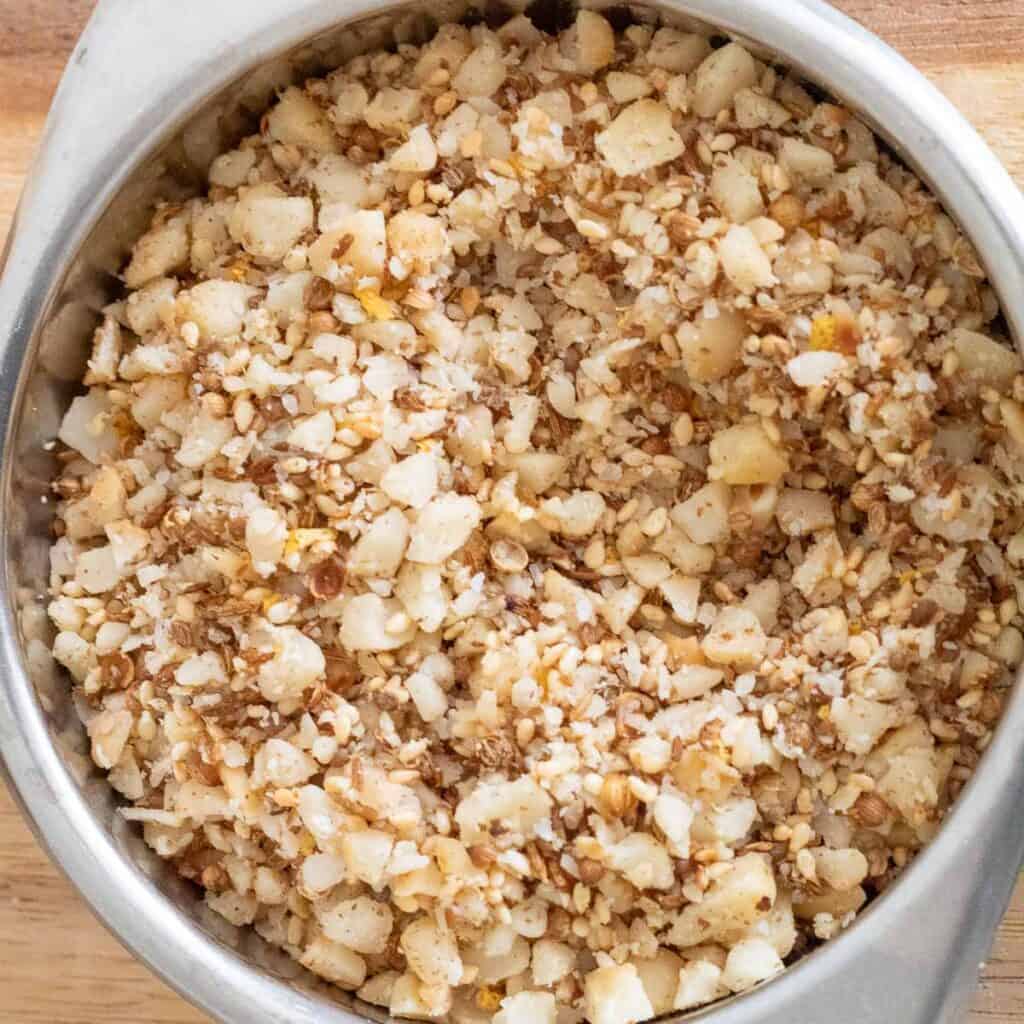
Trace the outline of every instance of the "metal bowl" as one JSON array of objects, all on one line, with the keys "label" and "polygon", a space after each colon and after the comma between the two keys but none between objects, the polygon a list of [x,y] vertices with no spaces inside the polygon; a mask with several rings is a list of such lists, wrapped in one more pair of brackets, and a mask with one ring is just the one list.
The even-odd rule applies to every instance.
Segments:
[{"label": "metal bowl", "polygon": [[[57,94],[40,154],[27,182],[0,285],[3,600],[0,604],[0,745],[10,781],[41,841],[111,931],[177,991],[220,1022],[347,1024],[387,1018],[382,1012],[321,983],[247,929],[235,929],[206,910],[197,892],[152,854],[118,815],[110,788],[91,763],[66,678],[49,656],[45,606],[53,461],[46,448],[81,377],[97,310],[117,292],[116,272],[156,200],[195,191],[211,158],[242,135],[279,86],[376,46],[426,38],[439,21],[459,19],[471,10],[465,0],[397,4],[390,0],[239,0],[134,0],[130,4],[101,0]],[[846,932],[759,989],[685,1018],[724,1024],[819,1022],[938,1024],[961,1020],[1024,853],[1024,766],[1018,737],[1024,733],[1024,696],[1019,685],[980,768],[937,837],[897,883]],[[628,8],[634,19],[711,24],[779,57],[862,113],[939,195],[976,245],[1016,338],[1024,338],[1024,200],[998,161],[953,107],[905,60],[821,0],[664,0]],[[572,17],[567,0],[542,0],[535,13],[546,28]],[[490,3],[478,15],[501,17]]]}]

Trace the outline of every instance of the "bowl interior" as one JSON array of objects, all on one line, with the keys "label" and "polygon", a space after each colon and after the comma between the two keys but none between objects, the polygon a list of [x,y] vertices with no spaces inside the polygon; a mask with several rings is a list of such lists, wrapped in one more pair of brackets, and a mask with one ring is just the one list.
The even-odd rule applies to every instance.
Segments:
[{"label": "bowl interior", "polygon": [[[262,63],[213,96],[201,98],[188,121],[154,143],[151,153],[134,167],[126,167],[115,199],[89,231],[38,327],[23,366],[19,402],[12,414],[11,456],[15,467],[6,499],[8,529],[4,540],[11,577],[8,591],[20,636],[23,663],[56,748],[88,811],[105,829],[117,854],[131,863],[205,935],[276,978],[324,1000],[324,1019],[355,1020],[346,1014],[335,1018],[328,1004],[344,1006],[365,1019],[384,1021],[387,1014],[316,980],[288,956],[269,946],[250,929],[237,929],[205,908],[198,889],[180,878],[142,842],[140,834],[117,814],[114,794],[89,757],[87,739],[73,702],[68,677],[48,653],[52,632],[45,611],[52,510],[48,498],[57,463],[49,450],[67,405],[80,388],[92,333],[102,307],[122,291],[117,274],[134,240],[142,233],[157,201],[182,199],[200,189],[211,160],[253,128],[276,91],[285,85],[337,66],[358,53],[403,42],[424,42],[444,21],[473,20],[498,25],[517,11],[500,3],[441,0],[432,4],[406,4],[341,25],[266,64]],[[646,5],[607,7],[617,25],[640,20],[692,27],[693,19]],[[576,6],[564,0],[542,0],[526,9],[541,27],[554,30],[571,22]]]}]

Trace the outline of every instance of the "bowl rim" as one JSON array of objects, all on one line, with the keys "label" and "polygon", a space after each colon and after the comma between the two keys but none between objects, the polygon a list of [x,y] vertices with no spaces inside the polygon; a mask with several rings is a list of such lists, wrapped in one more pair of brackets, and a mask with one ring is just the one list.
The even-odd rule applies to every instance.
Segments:
[{"label": "bowl rim", "polygon": [[[31,187],[26,189],[8,244],[8,262],[0,290],[0,402],[8,410],[0,428],[4,500],[0,509],[0,530],[6,537],[14,462],[12,442],[24,409],[27,374],[39,328],[74,255],[124,183],[198,108],[249,70],[285,54],[321,32],[365,17],[419,5],[401,0],[293,0],[286,11],[270,0],[250,0],[244,25],[229,11],[200,0],[136,0],[139,22],[115,26],[124,6],[101,1],[59,90]],[[204,933],[154,887],[139,867],[122,855],[89,810],[53,743],[27,671],[12,604],[12,561],[5,545],[1,556],[7,597],[0,610],[0,750],[12,790],[43,846],[117,938],[185,998],[218,1020],[358,1024],[368,1018],[318,999],[268,975]],[[869,101],[872,124],[894,143],[956,217],[978,249],[1018,344],[1024,331],[1024,197],[975,131],[924,76],[873,35],[821,0],[743,0],[662,0],[635,5],[694,17],[752,41],[856,108]],[[816,1019],[806,1008],[821,1003],[823,985],[837,1010],[857,1008],[858,1020],[869,1021],[880,1006],[839,990],[835,981],[862,961],[896,989],[908,964],[880,957],[878,933],[903,936],[911,914],[922,915],[943,889],[940,878],[954,872],[943,914],[956,924],[971,922],[974,939],[946,952],[947,985],[973,975],[975,965],[959,961],[983,956],[1024,854],[1024,824],[999,819],[1024,792],[1017,735],[1024,726],[1024,694],[1018,684],[984,760],[938,834],[890,890],[872,904],[844,934],[805,957],[771,983],[684,1018],[734,1024]],[[58,238],[40,239],[48,183],[56,179],[55,148],[73,134],[68,121],[81,100],[75,93],[95,82],[98,57],[118,57],[122,78],[146,57],[145,47],[124,65],[124,33],[134,31],[139,44],[171,17],[214,40],[210,22],[226,21],[219,45],[197,45],[191,34],[167,30],[167,50],[181,62],[140,101],[104,154],[95,154],[78,183],[69,183],[63,166],[63,193],[78,200],[56,212],[70,228]],[[921,1024],[967,1002],[961,994],[923,990]],[[27,267],[42,249],[52,257],[43,275]],[[936,919],[933,938],[945,942],[956,933]],[[983,912],[958,893],[986,892]],[[814,63],[824,52],[831,56],[824,71]]]}]

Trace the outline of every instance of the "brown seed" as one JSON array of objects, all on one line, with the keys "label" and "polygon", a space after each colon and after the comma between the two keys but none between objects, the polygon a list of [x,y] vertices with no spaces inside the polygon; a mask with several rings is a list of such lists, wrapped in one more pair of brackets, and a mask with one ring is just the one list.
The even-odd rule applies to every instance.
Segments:
[{"label": "brown seed", "polygon": [[338,596],[345,583],[347,571],[343,562],[336,556],[332,556],[318,563],[310,570],[307,581],[309,589],[314,598],[325,601],[330,600]]},{"label": "brown seed", "polygon": [[680,246],[687,246],[694,238],[702,222],[697,218],[683,212],[675,212],[668,221],[668,233],[673,242]]},{"label": "brown seed", "polygon": [[478,288],[470,286],[462,289],[459,298],[460,305],[467,318],[471,318],[475,312],[479,305],[481,296]]},{"label": "brown seed", "polygon": [[846,355],[851,356],[855,354],[861,338],[861,333],[858,323],[850,314],[841,312],[834,315],[834,342],[836,350]]},{"label": "brown seed", "polygon": [[600,798],[605,814],[610,817],[620,817],[632,810],[636,803],[636,798],[629,786],[627,777],[620,773],[612,773],[604,781],[600,794]]},{"label": "brown seed", "polygon": [[417,412],[426,410],[428,407],[424,401],[422,396],[413,386],[397,389],[394,395],[394,404],[399,408]]},{"label": "brown seed", "polygon": [[310,337],[314,337],[320,334],[329,333],[333,333],[337,330],[339,323],[332,313],[322,310],[310,315],[307,322],[307,330]]},{"label": "brown seed", "polygon": [[670,412],[676,413],[689,411],[692,406],[691,395],[679,386],[669,384],[663,387],[657,396]]},{"label": "brown seed", "polygon": [[850,817],[863,827],[872,828],[882,824],[889,817],[890,809],[888,805],[881,797],[874,793],[862,793],[857,799],[849,813]]},{"label": "brown seed", "polygon": [[201,883],[204,888],[217,892],[223,891],[227,886],[228,878],[223,868],[218,865],[209,865],[202,870],[201,876]]},{"label": "brown seed", "polygon": [[486,869],[496,862],[497,858],[497,853],[491,846],[484,844],[476,844],[468,848],[469,856],[475,866],[481,869]]},{"label": "brown seed", "polygon": [[921,627],[930,623],[938,610],[938,605],[934,600],[927,598],[922,598],[916,602],[911,611],[909,619],[910,625],[917,627]]},{"label": "brown seed", "polygon": [[548,913],[548,920],[546,936],[557,940],[564,939],[569,935],[572,922],[572,918],[563,908],[555,906],[550,909]]},{"label": "brown seed", "polygon": [[579,875],[582,882],[588,886],[596,884],[603,876],[605,872],[604,866],[593,859],[585,858],[578,862]]},{"label": "brown seed", "polygon": [[343,693],[361,681],[362,676],[357,663],[352,655],[340,648],[322,647],[326,662],[325,678],[327,687],[330,691],[337,693]]},{"label": "brown seed", "polygon": [[509,573],[520,573],[527,567],[529,560],[528,554],[521,544],[502,538],[500,538],[490,545],[489,554],[490,560],[500,572]]},{"label": "brown seed", "polygon": [[334,289],[330,282],[321,277],[314,277],[305,290],[304,300],[306,307],[313,311],[325,310],[329,308],[334,295]]},{"label": "brown seed", "polygon": [[988,725],[993,725],[998,721],[1002,713],[1003,703],[1003,699],[1000,694],[994,692],[990,692],[985,694],[978,706],[977,715],[980,721]]},{"label": "brown seed", "polygon": [[129,656],[121,652],[114,652],[101,656],[98,661],[104,683],[112,688],[126,688],[132,683],[135,677],[135,664]]},{"label": "brown seed", "polygon": [[368,152],[376,151],[379,147],[379,141],[376,135],[372,129],[365,125],[358,125],[352,133],[352,142],[364,150]]},{"label": "brown seed", "polygon": [[259,401],[258,405],[260,412],[265,418],[270,423],[276,422],[287,417],[287,412],[280,397],[276,395],[267,395]]},{"label": "brown seed", "polygon": [[839,222],[849,218],[851,211],[845,192],[839,191],[827,199],[818,209],[818,217],[822,220],[828,222]]},{"label": "brown seed", "polygon": [[331,254],[333,260],[343,259],[354,242],[355,236],[349,233],[342,235],[334,247]]},{"label": "brown seed", "polygon": [[789,233],[800,225],[805,217],[805,208],[803,202],[797,197],[790,193],[786,193],[772,202],[769,208],[769,215]]},{"label": "brown seed", "polygon": [[194,639],[192,629],[189,624],[181,620],[175,620],[171,622],[170,631],[170,635],[175,644],[181,647],[189,647],[193,646]]},{"label": "brown seed", "polygon": [[659,434],[660,435],[652,435],[642,442],[640,448],[649,455],[669,454],[671,446],[667,437]]},{"label": "brown seed", "polygon": [[550,878],[548,866],[541,853],[536,843],[529,843],[525,848],[525,852],[530,865],[531,871],[534,876],[543,883],[549,882]]}]

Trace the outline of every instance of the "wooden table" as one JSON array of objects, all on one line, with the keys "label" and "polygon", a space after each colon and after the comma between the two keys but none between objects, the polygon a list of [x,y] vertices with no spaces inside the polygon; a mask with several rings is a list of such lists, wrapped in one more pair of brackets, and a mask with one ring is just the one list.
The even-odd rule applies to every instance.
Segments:
[{"label": "wooden table", "polygon": [[[197,1024],[207,1019],[166,988],[118,946],[90,914],[78,896],[38,848],[8,796],[0,786],[0,1024]],[[1024,182],[1024,0],[839,0],[838,5],[887,39],[927,73],[973,121],[1020,182]],[[5,238],[21,186],[64,62],[93,6],[93,0],[0,0],[0,245]],[[970,1024],[1024,1023],[1024,886],[1021,882],[984,971]],[[219,0],[236,4],[243,10],[244,0]]]}]

